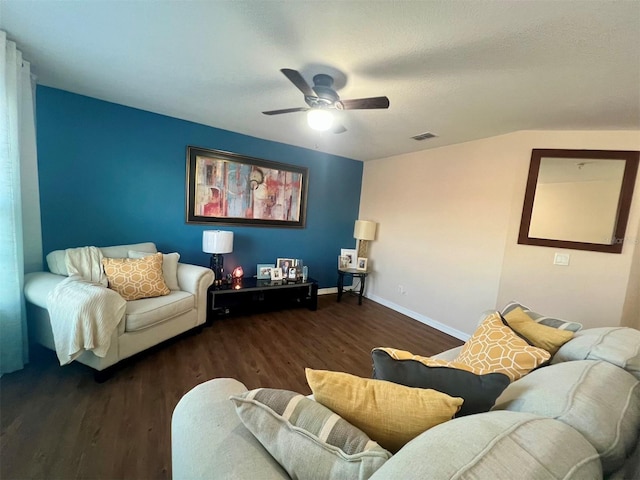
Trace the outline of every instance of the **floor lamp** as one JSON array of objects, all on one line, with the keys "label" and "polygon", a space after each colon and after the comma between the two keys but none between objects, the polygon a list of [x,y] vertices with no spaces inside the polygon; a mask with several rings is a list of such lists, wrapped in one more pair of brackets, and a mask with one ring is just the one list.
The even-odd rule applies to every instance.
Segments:
[{"label": "floor lamp", "polygon": [[223,253],[231,253],[233,250],[233,232],[216,230],[207,230],[203,232],[203,251],[206,253],[211,253],[210,267],[214,273],[215,283],[220,284],[224,280],[223,273]]},{"label": "floor lamp", "polygon": [[357,246],[357,257],[362,257],[367,258],[368,242],[375,239],[375,236],[377,224],[376,222],[361,220],[356,220],[354,228],[354,238],[358,239]]}]

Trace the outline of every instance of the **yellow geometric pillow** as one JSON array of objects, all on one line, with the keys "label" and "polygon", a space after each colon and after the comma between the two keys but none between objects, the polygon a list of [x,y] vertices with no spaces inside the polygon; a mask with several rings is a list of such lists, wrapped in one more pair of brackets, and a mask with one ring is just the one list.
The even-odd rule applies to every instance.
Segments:
[{"label": "yellow geometric pillow", "polygon": [[463,402],[462,398],[452,397],[434,390],[407,387],[386,381],[360,378],[346,373],[307,369],[305,369],[307,381],[316,400],[362,431],[384,448],[394,453],[415,437],[432,427],[451,419],[458,411]]},{"label": "yellow geometric pillow", "polygon": [[526,338],[535,346],[543,349],[547,351],[553,356],[563,344],[572,339],[573,335],[572,331],[558,329],[540,324],[533,320],[521,307],[516,307],[505,315],[504,317],[510,327],[519,334]]},{"label": "yellow geometric pillow", "polygon": [[170,291],[163,278],[162,266],[163,258],[162,253],[157,253],[141,259],[121,258],[103,258],[102,262],[109,283],[108,287],[118,292],[126,301],[144,298],[168,295]]},{"label": "yellow geometric pillow", "polygon": [[507,326],[503,324],[501,316],[498,312],[491,312],[480,324],[472,336],[464,345],[459,355],[454,361],[468,365],[473,369],[474,373],[483,374],[494,372],[506,374],[513,381],[520,378],[550,359],[550,354],[545,350],[529,345],[526,341],[519,337]]}]

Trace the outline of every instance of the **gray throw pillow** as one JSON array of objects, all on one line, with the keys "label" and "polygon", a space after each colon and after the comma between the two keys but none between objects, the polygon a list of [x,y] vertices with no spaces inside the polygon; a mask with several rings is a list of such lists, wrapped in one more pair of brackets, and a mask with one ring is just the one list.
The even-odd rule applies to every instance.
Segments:
[{"label": "gray throw pillow", "polygon": [[367,479],[391,457],[390,453],[371,440],[367,435],[324,406],[297,393],[285,390],[267,389],[258,389],[230,397],[242,422],[288,473],[293,478],[322,478]]}]

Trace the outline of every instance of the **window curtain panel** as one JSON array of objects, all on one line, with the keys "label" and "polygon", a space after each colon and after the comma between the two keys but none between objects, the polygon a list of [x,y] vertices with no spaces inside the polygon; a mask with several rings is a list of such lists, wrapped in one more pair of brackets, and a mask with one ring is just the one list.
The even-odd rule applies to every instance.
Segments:
[{"label": "window curtain panel", "polygon": [[6,32],[0,30],[0,331],[0,375],[22,369],[28,361],[28,341],[25,303],[23,289],[25,271],[42,270],[42,248],[37,167],[34,108],[34,80],[30,71],[30,64],[24,60],[15,43],[7,39]]}]

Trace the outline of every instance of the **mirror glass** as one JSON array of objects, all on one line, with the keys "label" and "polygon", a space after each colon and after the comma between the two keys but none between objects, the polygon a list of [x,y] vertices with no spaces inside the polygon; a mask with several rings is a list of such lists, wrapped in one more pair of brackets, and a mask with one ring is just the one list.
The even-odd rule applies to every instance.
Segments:
[{"label": "mirror glass", "polygon": [[553,150],[533,149],[519,239],[518,243],[620,253],[628,216],[638,162],[638,152],[609,151]]}]

